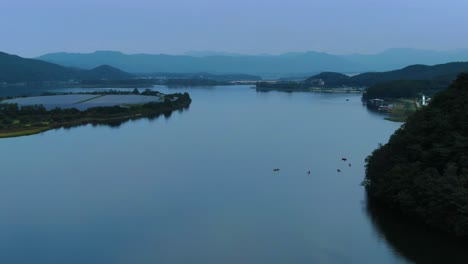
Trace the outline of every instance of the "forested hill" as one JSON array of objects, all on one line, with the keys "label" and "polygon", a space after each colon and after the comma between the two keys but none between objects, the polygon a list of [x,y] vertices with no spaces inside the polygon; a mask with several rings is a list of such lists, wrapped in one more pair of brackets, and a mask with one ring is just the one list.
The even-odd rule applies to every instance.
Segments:
[{"label": "forested hill", "polygon": [[83,78],[89,80],[107,79],[108,80],[124,80],[131,79],[135,77],[135,75],[131,74],[128,73],[121,70],[108,65],[102,65],[88,71],[84,71]]},{"label": "forested hill", "polygon": [[353,86],[368,87],[380,83],[401,80],[431,80],[449,83],[454,80],[460,73],[468,71],[468,62],[454,62],[450,63],[442,64],[432,66],[420,65],[412,65],[398,70],[383,72],[369,72],[356,75],[351,77],[338,73],[322,73],[309,78],[304,82],[309,83],[314,82],[314,80],[321,79],[325,80],[325,86]]},{"label": "forested hill", "polygon": [[375,150],[367,160],[366,178],[365,183],[370,198],[403,212],[422,221],[431,226],[462,237],[468,237],[468,107],[468,74],[461,74],[449,88],[436,95],[428,106],[421,109],[414,113],[401,128],[394,133],[387,144]]},{"label": "forested hill", "polygon": [[101,66],[91,70],[87,70],[65,67],[55,64],[38,60],[22,58],[18,56],[0,52],[0,83],[38,82],[47,81],[58,81],[79,80],[90,80],[103,79],[116,80],[129,79],[134,77],[133,75],[124,72],[110,66]]}]

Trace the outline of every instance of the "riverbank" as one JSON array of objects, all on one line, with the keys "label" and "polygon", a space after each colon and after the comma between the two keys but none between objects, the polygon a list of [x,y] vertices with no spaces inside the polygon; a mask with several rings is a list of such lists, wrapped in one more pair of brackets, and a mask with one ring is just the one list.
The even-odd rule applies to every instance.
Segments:
[{"label": "riverbank", "polygon": [[388,111],[390,115],[390,116],[384,119],[395,122],[406,122],[407,118],[412,114],[420,107],[419,105],[415,100],[411,99],[398,99],[390,102],[388,103],[393,104],[393,108]]},{"label": "riverbank", "polygon": [[405,122],[409,116],[413,114],[417,109],[421,107],[416,98],[401,98],[399,99],[372,99],[363,101],[366,105],[371,110],[388,114],[388,117],[384,118],[387,120],[397,122]]},{"label": "riverbank", "polygon": [[328,87],[330,88],[318,87],[307,87],[299,88],[295,87],[293,88],[283,87],[285,88],[279,87],[260,87],[256,86],[258,87],[254,87],[257,91],[264,92],[273,91],[294,92],[306,92],[327,93],[347,93],[360,94],[364,92],[363,88],[358,88],[348,87],[344,88],[340,87],[341,88],[336,88]]}]

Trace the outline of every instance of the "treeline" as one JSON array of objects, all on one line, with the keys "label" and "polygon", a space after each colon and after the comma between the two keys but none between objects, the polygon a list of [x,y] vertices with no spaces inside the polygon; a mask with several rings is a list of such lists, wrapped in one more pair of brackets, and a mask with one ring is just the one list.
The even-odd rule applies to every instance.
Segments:
[{"label": "treeline", "polygon": [[468,237],[468,112],[466,106],[468,102],[468,74],[462,74],[448,89],[437,94],[428,106],[417,111],[409,117],[406,123],[392,135],[388,143],[374,151],[367,159],[365,185],[369,196],[380,203],[399,210],[410,216],[414,217],[431,226],[462,237]]}]

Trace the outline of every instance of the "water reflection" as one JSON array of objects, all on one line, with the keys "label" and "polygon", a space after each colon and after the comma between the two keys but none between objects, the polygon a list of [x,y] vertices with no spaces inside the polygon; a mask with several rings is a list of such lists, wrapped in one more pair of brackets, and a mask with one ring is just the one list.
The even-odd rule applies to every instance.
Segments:
[{"label": "water reflection", "polygon": [[165,119],[169,119],[171,117],[172,113],[172,111],[166,111],[162,114],[164,114]]},{"label": "water reflection", "polygon": [[366,212],[379,236],[389,243],[398,254],[415,263],[423,263],[444,264],[448,263],[455,264],[462,264],[468,263],[468,255],[466,251],[468,248],[468,241],[461,241],[433,230],[431,230],[417,222],[412,221],[399,213],[380,206],[373,201],[367,198],[366,205]]}]

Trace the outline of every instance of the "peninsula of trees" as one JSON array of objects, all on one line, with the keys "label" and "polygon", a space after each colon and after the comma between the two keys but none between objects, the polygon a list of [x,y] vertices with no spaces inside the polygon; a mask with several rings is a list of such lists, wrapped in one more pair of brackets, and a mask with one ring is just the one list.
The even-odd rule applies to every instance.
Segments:
[{"label": "peninsula of trees", "polygon": [[[165,95],[155,91],[146,90],[140,94],[136,88],[133,92],[122,92],[114,91],[94,93],[85,93],[91,98],[77,103],[72,103],[70,107],[57,107],[50,109],[41,104],[23,105],[2,102],[2,98],[0,98],[0,137],[14,137],[35,134],[52,129],[64,127],[71,127],[90,123],[95,124],[99,124],[118,125],[130,119],[137,119],[146,117],[150,118],[157,117],[162,114],[169,116],[172,111],[188,108],[191,102],[191,99],[188,93],[178,93]],[[122,95],[125,102],[125,96],[129,97],[129,103],[113,103],[106,99],[104,106],[91,107],[80,110],[74,107],[91,100],[107,96],[111,97],[113,95],[118,95],[118,99],[122,100]],[[55,99],[52,105],[60,105],[65,103],[59,101],[65,96],[53,96],[47,95],[47,99]],[[140,103],[133,101],[135,97],[142,97],[147,101],[148,97],[154,97],[155,99],[148,102]],[[76,94],[67,94],[65,97],[73,96]]]},{"label": "peninsula of trees", "polygon": [[422,108],[409,117],[406,123],[392,135],[388,143],[378,148],[367,159],[365,185],[370,198],[382,204],[398,210],[433,227],[456,235],[460,237],[468,237],[468,107],[468,73],[463,73],[445,90],[436,95],[428,106]]}]

